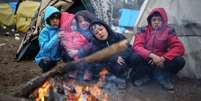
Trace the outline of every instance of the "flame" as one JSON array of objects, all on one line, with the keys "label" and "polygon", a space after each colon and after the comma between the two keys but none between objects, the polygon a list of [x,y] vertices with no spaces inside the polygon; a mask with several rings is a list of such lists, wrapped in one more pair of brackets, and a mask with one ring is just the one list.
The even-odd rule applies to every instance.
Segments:
[{"label": "flame", "polygon": [[105,82],[105,78],[108,73],[108,70],[105,68],[103,68],[99,74],[100,78],[98,82],[96,84],[88,85],[89,86],[83,85],[78,85],[74,82],[72,83],[71,81],[71,85],[72,84],[75,86],[76,94],[74,94],[74,95],[70,93],[67,95],[68,99],[68,100],[65,101],[109,101],[108,99],[108,95],[102,91],[101,86],[102,88],[102,86]]},{"label": "flame", "polygon": [[100,77],[105,77],[108,73],[108,69],[107,71],[106,67],[102,69],[99,74]]},{"label": "flame", "polygon": [[45,101],[45,97],[48,92],[51,85],[50,84],[47,80],[38,90],[38,98],[37,96],[36,101]]},{"label": "flame", "polygon": [[[108,73],[108,70],[105,68],[103,68],[99,74],[100,78],[98,82],[94,84],[82,85],[77,84],[75,80],[62,81],[62,84],[64,89],[67,93],[64,94],[65,98],[66,97],[65,101],[109,101],[108,99],[108,95],[105,93],[104,92],[101,88],[105,82],[105,78]],[[56,86],[53,84],[57,81],[52,80],[52,81],[50,80],[46,82],[37,90],[38,95],[37,96],[36,101],[45,101],[45,97],[47,96],[49,91],[50,91],[51,87],[52,87]],[[73,91],[72,89],[73,87]]]},{"label": "flame", "polygon": [[68,93],[67,98],[69,98],[65,101],[108,101],[108,95],[104,93],[101,89],[99,84],[97,84],[99,83],[87,86],[81,85],[77,85],[75,86],[76,92],[76,94],[72,95],[74,94]]}]

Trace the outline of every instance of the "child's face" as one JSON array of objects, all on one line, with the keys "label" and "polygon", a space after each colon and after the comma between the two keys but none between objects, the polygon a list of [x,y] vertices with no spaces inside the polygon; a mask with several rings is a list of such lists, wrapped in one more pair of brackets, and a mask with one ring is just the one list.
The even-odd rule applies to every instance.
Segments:
[{"label": "child's face", "polygon": [[90,24],[89,23],[89,22],[85,20],[83,16],[78,16],[78,21],[79,27],[83,30],[87,30],[88,29]]},{"label": "child's face", "polygon": [[59,27],[60,21],[61,20],[57,18],[53,18],[49,20],[51,21],[50,22],[51,26],[55,27]]},{"label": "child's face", "polygon": [[153,16],[151,19],[151,24],[153,29],[157,29],[161,27],[162,25],[162,18],[159,16]]},{"label": "child's face", "polygon": [[108,37],[108,33],[106,29],[103,25],[96,25],[98,24],[92,26],[94,36],[99,40],[106,40]]}]

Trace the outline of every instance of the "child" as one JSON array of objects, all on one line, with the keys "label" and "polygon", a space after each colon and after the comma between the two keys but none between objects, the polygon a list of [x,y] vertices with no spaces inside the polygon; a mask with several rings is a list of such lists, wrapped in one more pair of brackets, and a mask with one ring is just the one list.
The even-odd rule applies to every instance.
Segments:
[{"label": "child", "polygon": [[67,12],[62,12],[61,15],[61,26],[60,30],[64,33],[63,37],[61,39],[62,43],[68,54],[73,60],[77,60],[79,58],[76,53],[78,53],[75,51],[77,51],[83,46],[88,43],[88,40],[81,34],[75,30],[76,28],[75,24],[74,15]]},{"label": "child", "polygon": [[61,55],[60,47],[59,42],[59,35],[57,33],[59,32],[60,14],[59,10],[57,8],[50,6],[48,6],[45,11],[44,19],[45,21],[45,26],[40,33],[39,36],[38,40],[39,40],[40,51],[39,52],[35,58],[35,62],[39,65],[43,72],[46,72],[53,68],[56,64],[59,59],[60,59]]},{"label": "child", "polygon": [[148,81],[151,77],[159,81],[159,82],[165,89],[172,90],[174,89],[174,85],[171,81],[170,74],[175,74],[184,67],[185,63],[185,61],[183,57],[184,53],[184,47],[182,43],[177,36],[174,30],[167,25],[168,19],[167,20],[167,15],[164,9],[162,8],[155,8],[149,15],[147,19],[148,23],[148,25],[135,35],[135,40],[133,44],[133,50],[139,55],[138,60],[142,61],[135,67],[134,82],[135,85],[139,86],[143,84]]},{"label": "child", "polygon": [[[62,36],[61,41],[65,49],[67,54],[73,59],[71,60],[75,60],[75,61],[79,59],[78,54],[78,50],[83,46],[86,44],[88,44],[88,40],[81,34],[79,32],[75,31],[76,27],[75,22],[74,15],[66,12],[62,12],[61,15],[61,28],[60,28],[62,32],[60,33],[64,33],[63,38]],[[72,78],[75,78],[76,76],[78,71],[76,69],[75,71],[70,73],[72,75],[68,75]]]},{"label": "child", "polygon": [[92,21],[97,19],[93,14],[86,10],[82,10],[82,11],[77,12],[75,16],[77,27],[77,31],[78,31],[90,42],[91,41],[93,37],[89,30],[89,26],[91,22],[92,24]]},{"label": "child", "polygon": [[[92,42],[85,47],[79,50],[79,56],[82,57],[83,57],[96,52],[100,50],[108,47],[113,44],[122,40],[126,38],[121,34],[116,33],[113,31],[111,29],[108,25],[101,21],[96,21],[92,23],[89,28],[91,33],[92,33],[94,38],[93,38]],[[119,55],[115,55],[108,60],[104,60],[106,61],[102,63],[98,63],[99,66],[102,66],[99,68],[106,66],[108,67],[109,71],[119,77],[123,77],[126,75],[123,75],[128,66],[132,65],[132,58],[135,57],[134,54],[130,54],[132,53],[131,47],[130,47],[120,54]],[[95,70],[94,72],[96,72]],[[101,64],[103,65],[100,65]]]}]

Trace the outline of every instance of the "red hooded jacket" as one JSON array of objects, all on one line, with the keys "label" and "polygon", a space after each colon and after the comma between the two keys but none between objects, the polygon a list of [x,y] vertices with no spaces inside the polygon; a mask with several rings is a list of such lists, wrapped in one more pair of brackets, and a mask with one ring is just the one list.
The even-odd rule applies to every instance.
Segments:
[{"label": "red hooded jacket", "polygon": [[[88,44],[88,40],[80,33],[76,31],[73,31],[72,27],[72,23],[74,18],[74,14],[71,14],[67,12],[63,12],[61,13],[60,26],[60,30],[63,31],[64,31],[64,35],[61,39],[61,41],[66,51],[69,49],[72,50],[78,50],[86,44]],[[77,56],[75,56],[75,58],[73,57],[75,59],[76,57],[77,60]]]},{"label": "red hooded jacket", "polygon": [[179,39],[175,32],[171,27],[167,26],[167,22],[168,20],[167,15],[164,9],[162,8],[156,8],[149,14],[148,18],[153,14],[156,12],[160,13],[160,14],[162,17],[163,23],[161,27],[156,31],[154,31],[150,23],[138,33],[135,36],[135,40],[132,47],[135,52],[141,56],[146,59],[148,59],[149,54],[152,53],[156,54],[156,55],[165,57],[167,60],[171,60],[178,56],[182,56],[183,55],[185,50],[183,45],[181,41]]}]

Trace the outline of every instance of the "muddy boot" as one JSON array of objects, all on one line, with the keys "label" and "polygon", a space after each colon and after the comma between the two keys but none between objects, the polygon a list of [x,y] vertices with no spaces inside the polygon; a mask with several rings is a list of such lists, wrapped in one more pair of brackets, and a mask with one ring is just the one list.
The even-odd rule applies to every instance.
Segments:
[{"label": "muddy boot", "polygon": [[134,80],[133,85],[136,86],[141,86],[151,80],[149,76],[147,75],[139,79]]},{"label": "muddy boot", "polygon": [[107,78],[107,82],[114,83],[115,84],[117,88],[122,89],[128,88],[127,87],[127,83],[126,78],[119,78],[113,75],[112,75],[108,77]]},{"label": "muddy boot", "polygon": [[161,86],[167,90],[174,90],[174,84],[170,78],[171,77],[166,76],[162,76],[162,75],[157,78],[159,79],[157,79]]},{"label": "muddy boot", "polygon": [[156,70],[154,73],[154,77],[160,84],[163,88],[170,91],[170,90],[174,90],[174,84],[170,75],[170,74],[162,70]]}]

